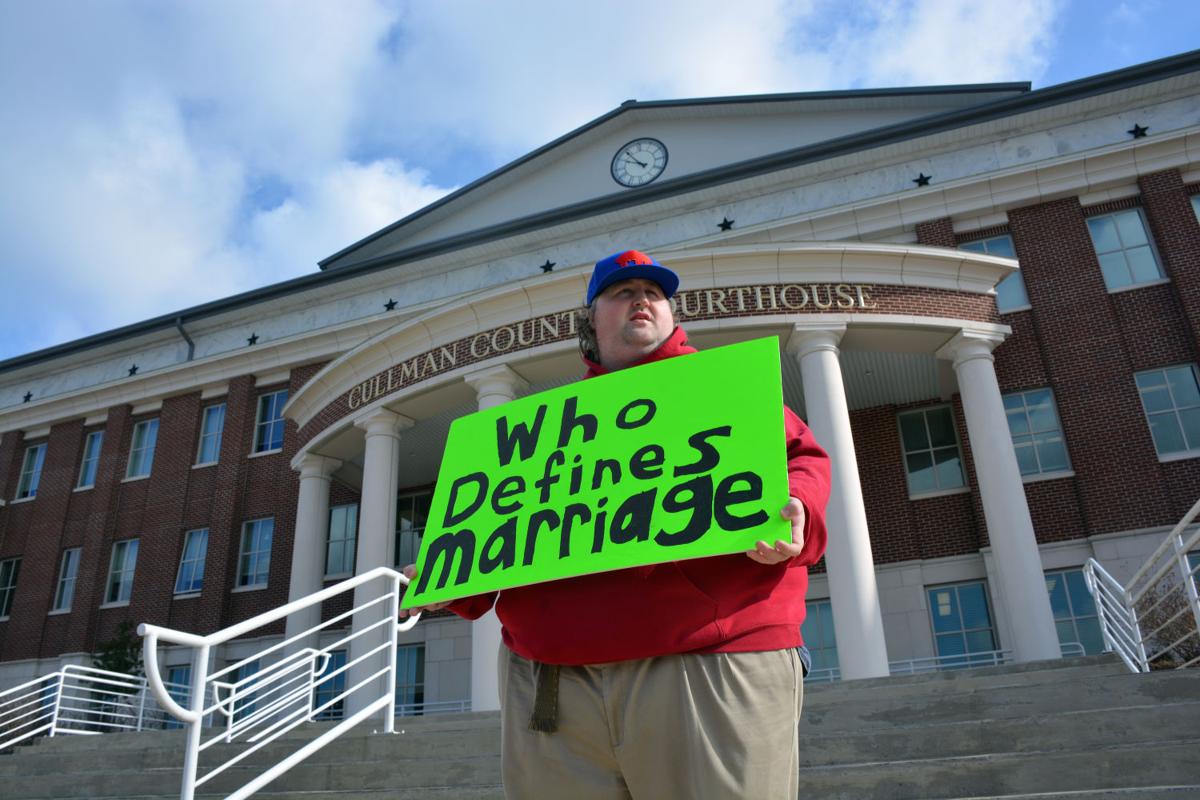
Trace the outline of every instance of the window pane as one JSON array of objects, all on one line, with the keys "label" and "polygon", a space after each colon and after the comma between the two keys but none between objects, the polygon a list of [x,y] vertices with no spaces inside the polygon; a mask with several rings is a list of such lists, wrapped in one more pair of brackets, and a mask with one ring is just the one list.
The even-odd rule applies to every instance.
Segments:
[{"label": "window pane", "polygon": [[961,655],[967,653],[965,639],[961,633],[954,633],[952,634],[943,634],[937,635],[936,640],[937,648],[939,656],[948,656]]},{"label": "window pane", "polygon": [[926,433],[923,412],[917,412],[900,415],[900,423],[903,446],[905,451],[909,452],[929,447],[928,439]]},{"label": "window pane", "polygon": [[1129,210],[1115,214],[1114,218],[1121,241],[1122,247],[1129,248],[1147,243],[1146,233],[1140,213],[1135,210]]},{"label": "window pane", "polygon": [[1200,390],[1197,386],[1194,370],[1190,367],[1178,367],[1165,370],[1165,376],[1176,407],[1181,408],[1191,406],[1200,405]]},{"label": "window pane", "polygon": [[1071,613],[1066,584],[1062,573],[1049,573],[1045,580],[1052,610],[1055,619],[1065,619],[1071,617]]},{"label": "window pane", "polygon": [[1144,407],[1147,413],[1169,411],[1173,406],[1162,371],[1155,371],[1150,373],[1144,373],[1137,376],[1137,382]]},{"label": "window pane", "polygon": [[987,253],[987,248],[984,240],[977,240],[959,245],[959,249],[967,251],[985,254]]},{"label": "window pane", "polygon": [[932,458],[932,454],[928,452],[911,453],[906,458],[910,492],[914,494],[931,491],[937,488],[934,476]]},{"label": "window pane", "polygon": [[1063,644],[1077,641],[1077,636],[1074,622],[1069,616],[1065,619],[1056,619],[1055,625],[1059,642]]},{"label": "window pane", "polygon": [[1020,395],[1005,397],[1005,404],[1007,408],[1013,400],[1016,404],[1016,408],[1008,408],[1006,415],[1010,431],[1015,436],[1021,435],[1029,433],[1029,419],[1023,407]]},{"label": "window pane", "polygon": [[956,446],[956,441],[950,408],[937,408],[926,412],[930,436],[931,447]]},{"label": "window pane", "polygon": [[1125,254],[1134,283],[1144,283],[1161,280],[1163,276],[1151,248],[1146,245],[1129,250]]},{"label": "window pane", "polygon": [[930,610],[935,632],[944,632],[961,630],[962,626],[958,610],[958,602],[956,593],[953,587],[929,590]]},{"label": "window pane", "polygon": [[1015,250],[1013,244],[1012,238],[1007,235],[1003,235],[985,240],[987,254],[1000,257],[1012,258],[1016,258]]},{"label": "window pane", "polygon": [[968,631],[965,635],[966,644],[968,652],[975,653],[993,651],[996,649],[991,629],[989,629],[985,630]]},{"label": "window pane", "polygon": [[1192,450],[1200,450],[1200,408],[1191,408],[1179,412],[1180,421],[1183,428],[1187,449]]},{"label": "window pane", "polygon": [[1156,450],[1160,455],[1181,452],[1187,449],[1177,417],[1174,413],[1154,414],[1148,418]]},{"label": "window pane", "polygon": [[1035,474],[1040,471],[1034,447],[1032,440],[1026,437],[1022,437],[1018,440],[1014,439],[1014,449],[1020,471],[1022,475],[1031,474]]},{"label": "window pane", "polygon": [[1078,639],[1085,649],[1085,653],[1089,655],[1101,653],[1104,649],[1103,638],[1097,618],[1084,618],[1076,621]]},{"label": "window pane", "polygon": [[991,626],[983,583],[978,583],[958,586],[959,599],[961,606],[963,628],[967,629],[987,627]]},{"label": "window pane", "polygon": [[1046,472],[1066,470],[1069,466],[1066,454],[1065,445],[1061,436],[1057,434],[1046,436],[1036,438],[1038,459],[1041,471]]},{"label": "window pane", "polygon": [[1096,251],[1100,253],[1119,250],[1121,245],[1113,219],[1109,216],[1087,218],[1088,226]]},{"label": "window pane", "polygon": [[1130,286],[1133,282],[1126,261],[1125,256],[1121,251],[1099,255],[1099,261],[1106,286],[1111,290]]},{"label": "window pane", "polygon": [[1017,272],[1006,277],[996,286],[997,298],[997,308],[1001,313],[1018,308],[1023,308],[1030,305],[1025,285],[1021,273]]},{"label": "window pane", "polygon": [[1067,586],[1073,613],[1077,616],[1095,616],[1096,610],[1093,597],[1087,589],[1082,570],[1077,569],[1065,573]]},{"label": "window pane", "polygon": [[936,481],[939,489],[959,488],[965,485],[964,478],[957,447],[934,450]]},{"label": "window pane", "polygon": [[1028,408],[1031,429],[1036,432],[1054,431],[1059,429],[1057,417],[1051,398],[1051,393],[1047,390],[1036,390],[1024,393],[1025,401]]}]

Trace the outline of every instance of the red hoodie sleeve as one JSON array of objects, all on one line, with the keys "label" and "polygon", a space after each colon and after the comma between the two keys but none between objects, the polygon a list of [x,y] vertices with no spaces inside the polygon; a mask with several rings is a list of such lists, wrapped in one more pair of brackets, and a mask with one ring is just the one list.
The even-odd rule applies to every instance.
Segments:
[{"label": "red hoodie sleeve", "polygon": [[831,476],[829,456],[815,440],[812,433],[793,411],[785,406],[784,411],[785,430],[787,443],[788,473],[790,494],[802,503],[806,512],[803,550],[790,563],[794,566],[807,566],[816,563],[824,553],[827,542],[825,514],[830,492]]},{"label": "red hoodie sleeve", "polygon": [[499,593],[494,591],[453,601],[448,605],[447,609],[468,620],[474,620],[480,618],[492,608]]}]

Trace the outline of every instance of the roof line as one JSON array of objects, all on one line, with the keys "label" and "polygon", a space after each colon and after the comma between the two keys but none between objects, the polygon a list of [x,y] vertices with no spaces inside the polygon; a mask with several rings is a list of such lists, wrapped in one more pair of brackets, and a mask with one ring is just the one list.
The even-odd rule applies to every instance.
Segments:
[{"label": "roof line", "polygon": [[579,136],[628,112],[641,109],[674,108],[693,106],[786,102],[876,97],[953,95],[966,93],[1027,92],[1032,88],[1029,82],[967,84],[850,90],[832,90],[811,92],[712,97],[647,101],[627,100],[619,106],[498,168],[394,222],[318,261],[319,268],[325,270],[334,262],[370,243],[433,212]]},{"label": "roof line", "polygon": [[621,192],[475,230],[342,267],[306,275],[1,361],[0,373],[160,329],[176,327],[176,320],[186,322],[322,285],[346,280],[387,268],[592,215],[662,199],[714,185],[882,145],[1048,106],[1173,76],[1200,68],[1200,49],[1151,62],[1037,90],[1022,95],[889,126],[700,172],[645,187],[635,192]]}]

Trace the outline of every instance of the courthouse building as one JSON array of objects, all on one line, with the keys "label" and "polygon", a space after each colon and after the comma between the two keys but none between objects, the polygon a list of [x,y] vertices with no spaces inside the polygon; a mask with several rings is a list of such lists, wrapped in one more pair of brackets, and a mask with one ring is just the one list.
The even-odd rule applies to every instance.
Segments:
[{"label": "courthouse building", "polygon": [[[813,574],[805,636],[822,677],[858,678],[934,664],[1049,658],[1103,647],[1079,568],[1091,556],[1126,577],[1200,494],[1200,51],[1034,91],[1022,82],[642,102],[633,100],[320,262],[310,275],[0,362],[0,688],[88,657],[125,619],[206,634],[370,568],[414,561],[450,421],[475,410],[575,380],[581,375],[574,320],[594,260],[631,246],[652,253],[683,278],[676,309],[693,343],[702,349],[765,335],[779,338],[785,399],[809,423],[834,460],[828,554]],[[494,707],[495,615],[473,624],[441,613],[402,635],[400,701]],[[262,638],[225,647],[217,659],[227,664],[264,644]],[[167,655],[168,679],[186,680],[186,657]]]}]

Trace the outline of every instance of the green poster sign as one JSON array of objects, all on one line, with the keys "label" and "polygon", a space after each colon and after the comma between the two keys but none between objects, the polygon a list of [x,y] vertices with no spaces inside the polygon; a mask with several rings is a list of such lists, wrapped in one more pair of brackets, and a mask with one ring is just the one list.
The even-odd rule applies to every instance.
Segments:
[{"label": "green poster sign", "polygon": [[752,550],[756,541],[790,540],[790,523],[778,514],[788,498],[779,344],[774,336],[664,360],[550,390],[460,418],[452,422],[417,563],[417,575],[404,595],[404,607],[460,598],[489,591],[620,568]]}]

